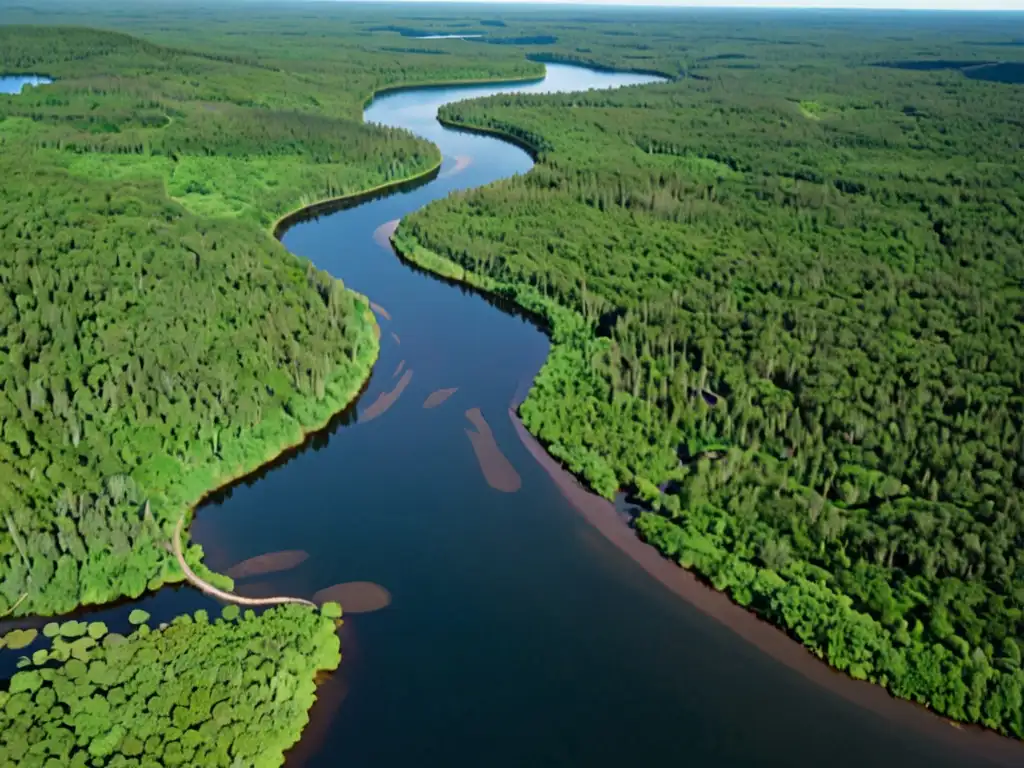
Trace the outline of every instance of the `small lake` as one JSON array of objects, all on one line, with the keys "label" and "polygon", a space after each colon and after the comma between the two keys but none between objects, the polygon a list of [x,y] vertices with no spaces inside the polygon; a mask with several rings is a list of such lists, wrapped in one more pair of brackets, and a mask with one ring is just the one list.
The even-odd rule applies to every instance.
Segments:
[{"label": "small lake", "polygon": [[[310,595],[338,583],[354,583],[353,599],[367,611],[346,613],[341,668],[321,688],[302,742],[288,755],[289,767],[382,766],[522,768],[684,765],[699,768],[971,768],[1024,765],[1021,745],[970,729],[957,729],[917,707],[892,700],[882,690],[838,675],[768,626],[707,590],[680,597],[629,549],[641,545],[619,519],[601,522],[581,514],[518,433],[510,413],[547,357],[548,337],[510,308],[406,266],[393,253],[387,237],[396,220],[438,198],[530,170],[527,152],[495,138],[446,129],[435,118],[443,103],[501,92],[575,91],[650,83],[653,77],[549,64],[543,82],[398,91],[377,97],[366,110],[366,121],[408,129],[438,144],[445,158],[439,174],[423,185],[297,224],[283,235],[284,244],[374,300],[382,332],[380,357],[363,396],[326,431],[203,505],[191,530],[211,568],[222,571],[270,552],[284,569],[237,579],[238,593]],[[193,589],[177,587],[93,614],[122,632],[129,608],[142,606],[158,622],[184,611],[218,605]],[[12,654],[0,654],[0,674],[13,672]]]},{"label": "small lake", "polygon": [[19,94],[27,87],[52,83],[52,79],[44,76],[34,75],[0,75],[0,94]]},{"label": "small lake", "polygon": [[482,38],[483,34],[432,34],[428,35],[417,35],[412,39],[429,40],[452,39],[463,39]]}]

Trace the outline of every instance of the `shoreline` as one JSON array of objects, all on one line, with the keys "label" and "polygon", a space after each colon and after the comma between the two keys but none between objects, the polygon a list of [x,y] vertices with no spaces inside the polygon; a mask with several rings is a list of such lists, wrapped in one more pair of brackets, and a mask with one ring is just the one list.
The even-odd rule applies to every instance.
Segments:
[{"label": "shoreline", "polygon": [[[429,181],[438,174],[443,163],[443,158],[438,150],[437,160],[428,168],[399,179],[392,180],[355,192],[321,198],[288,211],[281,215],[268,226],[271,235],[279,241],[290,228],[298,223],[329,213],[355,206],[406,188],[413,188]],[[439,90],[456,87],[515,85],[541,82],[547,77],[546,70],[537,76],[507,77],[442,81],[429,81],[422,84],[401,84],[389,85],[373,90],[363,101],[363,112],[379,97],[396,93],[425,90]],[[524,145],[524,149],[533,156],[533,150]],[[362,121],[367,124],[364,114]],[[452,123],[451,128],[458,128]]]},{"label": "shoreline", "polygon": [[337,196],[322,198],[287,212],[276,219],[268,228],[269,234],[279,242],[290,228],[300,223],[347,208],[353,207],[379,197],[384,197],[407,188],[414,188],[430,181],[439,173],[443,160],[438,151],[438,159],[431,166],[424,170],[399,179],[388,181],[360,191]]},{"label": "shoreline", "polygon": [[443,126],[454,131],[475,135],[492,136],[518,147],[527,153],[535,164],[539,160],[539,150],[531,144],[525,140],[494,128],[462,124],[449,120],[438,115],[436,119]]},{"label": "shoreline", "polygon": [[[175,547],[180,547],[180,532],[186,522],[190,525],[205,502],[212,497],[272,464],[289,451],[300,447],[316,434],[330,425],[334,418],[355,404],[373,373],[373,368],[379,356],[379,340],[372,330],[367,336],[374,354],[365,371],[361,370],[357,385],[348,389],[339,397],[340,407],[329,407],[326,413],[317,416],[311,425],[303,425],[289,416],[298,428],[298,435],[296,439],[277,444],[255,464],[251,466],[242,466],[217,477],[212,486],[207,489],[196,500],[186,502],[186,509],[180,517],[171,540]],[[183,567],[180,579],[164,580],[156,589],[148,589],[135,599],[158,591],[165,586],[185,582],[191,583],[201,591],[205,591],[189,579],[188,573]],[[235,581],[228,576],[211,570],[200,560],[201,567],[211,576],[221,581],[230,581],[232,589]],[[100,608],[115,601],[77,606],[75,612],[86,607]],[[372,312],[367,309],[366,317],[374,327],[378,327]],[[215,585],[209,583],[193,572],[196,579],[216,589]]]},{"label": "shoreline", "polygon": [[[826,657],[819,657],[784,629],[733,601],[728,593],[704,584],[699,574],[666,558],[629,526],[622,526],[638,548],[626,547],[604,529],[594,524],[604,535],[644,568],[654,578],[773,657],[833,692],[891,721],[906,723],[913,719],[910,713],[924,714],[951,727],[941,731],[945,737],[956,733],[973,734],[968,738],[987,739],[988,743],[978,746],[994,764],[1012,767],[1024,764],[1024,741],[977,723],[954,720],[921,703],[893,695],[885,685],[856,679],[832,665]],[[391,237],[392,247],[399,259],[442,279],[509,302],[519,310],[540,317],[539,325],[552,342],[545,364],[549,361],[555,344],[551,334],[558,318],[554,313],[575,311],[541,295],[536,297],[539,306],[529,308],[520,302],[520,291],[529,287],[504,283],[476,273],[420,244],[413,236],[398,230]],[[602,502],[614,508],[612,504],[585,485],[585,480],[566,469],[522,423],[518,413],[521,402],[513,402],[510,417],[525,446],[564,492],[565,485],[551,471],[523,438],[523,433],[533,441],[546,459],[571,478],[581,492],[593,498],[590,503]],[[462,125],[444,120],[438,115],[437,120],[453,130],[494,136],[527,151],[536,162],[537,157],[533,148],[522,140],[496,129]],[[665,564],[687,578],[687,586],[678,591],[669,584]],[[649,555],[640,555],[646,549],[664,564],[655,569]],[[567,493],[566,497],[578,510],[583,511]],[[925,728],[928,724],[914,723],[914,727]],[[761,624],[761,631],[750,629]],[[532,386],[526,388],[526,399]]]},{"label": "shoreline", "polygon": [[[363,112],[380,96],[409,91],[428,90],[437,90],[462,86],[488,85],[525,84],[540,82],[547,77],[546,68],[539,76],[529,75],[524,75],[520,77],[472,78],[447,81],[427,81],[421,84],[399,84],[387,85],[372,91],[363,102]],[[538,61],[534,63],[545,64]],[[363,120],[365,124],[365,115]]]},{"label": "shoreline", "polygon": [[918,703],[895,697],[883,686],[853,678],[829,665],[779,627],[733,601],[728,595],[703,582],[696,573],[682,567],[643,540],[623,519],[613,503],[593,492],[546,450],[543,444],[527,430],[515,410],[517,403],[513,402],[507,412],[520,442],[554,483],[570,505],[609,542],[668,590],[775,660],[836,695],[900,727],[912,729],[930,738],[942,741],[959,750],[970,750],[993,765],[1015,768],[1024,762],[1024,743],[979,725],[954,721]]},{"label": "shoreline", "polygon": [[[929,736],[944,739],[957,748],[964,748],[953,740],[959,734],[975,741],[973,745],[991,764],[1011,768],[1024,764],[1024,742],[976,723],[954,720],[920,703],[895,696],[884,685],[858,680],[832,666],[826,658],[818,656],[780,627],[733,601],[730,595],[705,584],[698,573],[669,560],[617,517],[613,502],[598,495],[548,451],[545,445],[527,430],[518,413],[519,401],[510,406],[510,418],[525,447],[549,474],[570,503],[610,541],[658,581],[689,603],[738,634],[759,649],[830,691],[893,723],[927,731]],[[473,290],[509,301],[522,311],[539,314],[537,309],[518,304],[516,286],[500,283],[470,271],[419,244],[408,234],[392,238],[393,249],[402,261]],[[556,318],[541,316],[540,328],[550,337]],[[542,299],[563,311],[572,312],[548,299]],[[934,728],[940,723],[948,724],[948,729]],[[429,254],[428,260],[417,250]]]}]

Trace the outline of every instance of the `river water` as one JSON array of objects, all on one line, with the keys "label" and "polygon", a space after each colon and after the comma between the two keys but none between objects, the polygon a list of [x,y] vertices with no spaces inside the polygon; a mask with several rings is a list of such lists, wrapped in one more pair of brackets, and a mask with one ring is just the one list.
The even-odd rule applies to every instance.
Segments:
[{"label": "river water", "polygon": [[[439,145],[445,158],[441,173],[426,185],[292,226],[283,243],[375,301],[382,330],[381,354],[368,387],[356,404],[307,445],[211,500],[199,512],[192,532],[217,570],[265,553],[291,549],[309,556],[288,571],[238,580],[239,593],[304,595],[344,582],[370,582],[386,589],[392,600],[383,610],[346,615],[342,667],[325,685],[302,743],[289,755],[289,766],[553,766],[773,766],[797,768],[884,766],[935,768],[1013,764],[1023,754],[1011,742],[956,729],[908,704],[870,705],[884,695],[870,688],[866,706],[856,702],[867,687],[835,675],[791,645],[788,661],[741,627],[752,621],[737,608],[726,622],[668,589],[579,513],[518,437],[508,411],[545,360],[549,341],[534,325],[479,296],[404,266],[387,243],[388,224],[437,198],[529,170],[528,154],[501,140],[445,129],[434,119],[439,104],[505,91],[566,91],[645,83],[654,79],[550,64],[545,81],[528,85],[421,89],[381,95],[366,110],[367,121],[407,128]],[[136,603],[160,618],[212,604],[191,589],[165,589]],[[128,608],[98,612],[108,622]]]}]

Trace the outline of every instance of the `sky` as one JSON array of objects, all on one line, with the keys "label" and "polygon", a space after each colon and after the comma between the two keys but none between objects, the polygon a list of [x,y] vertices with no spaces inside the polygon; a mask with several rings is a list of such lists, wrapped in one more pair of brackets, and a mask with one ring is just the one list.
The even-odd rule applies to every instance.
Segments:
[{"label": "sky", "polygon": [[[514,2],[528,2],[534,4],[578,4],[632,6],[726,7],[765,8],[822,8],[845,9],[857,8],[866,9],[943,10],[979,10],[1024,11],[1024,0],[510,0]],[[472,2],[476,3],[499,2],[503,0],[444,0],[448,2]],[[412,2],[437,2],[437,0],[408,0]]]}]

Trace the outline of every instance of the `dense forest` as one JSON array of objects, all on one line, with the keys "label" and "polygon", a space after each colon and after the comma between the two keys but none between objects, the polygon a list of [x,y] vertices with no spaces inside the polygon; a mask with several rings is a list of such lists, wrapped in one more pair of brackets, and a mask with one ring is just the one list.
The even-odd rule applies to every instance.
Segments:
[{"label": "dense forest", "polygon": [[[555,345],[520,414],[555,455],[607,497],[623,489],[646,503],[635,525],[644,539],[790,633],[836,667],[949,715],[1024,737],[1024,469],[1022,340],[1024,286],[1024,87],[1013,82],[1024,58],[1019,22],[1001,17],[736,16],[655,11],[510,10],[469,19],[436,9],[409,19],[367,8],[232,5],[51,2],[48,10],[0,0],[0,74],[46,74],[56,81],[0,100],[0,615],[54,614],[143,592],[182,575],[163,545],[177,517],[213,487],[264,462],[345,404],[365,377],[378,350],[366,301],[278,245],[267,232],[278,217],[304,204],[424,173],[439,162],[436,148],[406,133],[361,124],[361,109],[373,91],[393,85],[538,76],[545,60],[659,72],[671,82],[607,93],[504,97],[446,107],[444,121],[510,135],[533,148],[539,164],[527,175],[439,202],[404,221],[396,240],[405,254],[429,268],[504,293],[549,317]],[[337,665],[334,633],[309,609],[291,607],[210,622],[204,614],[118,640],[90,624],[51,625],[52,649],[35,652],[0,695],[3,759],[68,764],[248,764],[264,739],[273,766],[304,725],[314,671]],[[481,34],[467,40],[415,40],[425,33]]]},{"label": "dense forest", "polygon": [[297,741],[315,697],[314,675],[336,669],[340,660],[337,621],[339,606],[328,602],[320,613],[298,606],[279,607],[259,614],[227,605],[216,619],[203,610],[177,617],[168,625],[148,626],[149,615],[138,609],[129,617],[135,631],[126,636],[113,632],[102,622],[69,621],[45,625],[41,644],[36,630],[19,630],[6,635],[17,647],[35,647],[0,696],[0,765],[81,767],[90,766],[254,766],[276,768],[284,763],[283,754]]},{"label": "dense forest", "polygon": [[[55,82],[0,97],[0,537],[0,617],[67,613],[81,606],[137,596],[183,576],[166,545],[175,522],[212,489],[261,465],[348,404],[368,375],[379,349],[369,303],[308,262],[290,255],[271,237],[275,219],[312,201],[345,195],[428,172],[441,162],[435,147],[409,134],[361,123],[361,109],[374,90],[400,83],[537,76],[542,67],[517,55],[448,57],[422,67],[418,57],[362,49],[345,25],[323,40],[316,22],[299,21],[312,43],[298,47],[273,23],[247,39],[254,49],[231,51],[229,35],[208,34],[201,9],[170,15],[185,25],[183,39],[158,41],[74,24],[117,27],[116,18],[168,29],[162,6],[124,12],[69,3],[65,26],[54,9],[41,27],[31,8],[0,3],[0,75],[43,74]],[[0,686],[0,763],[27,765],[276,765],[304,727],[317,671],[338,666],[335,626],[307,608],[288,607],[238,619],[237,607],[212,624],[202,612],[151,632],[144,626],[127,639],[76,621],[46,627],[53,649],[37,649],[21,661],[28,668]],[[207,579],[230,587],[230,579],[204,571],[201,548],[192,546],[186,556]],[[35,631],[14,630],[0,641],[12,653],[26,646]]]},{"label": "dense forest", "polygon": [[[3,521],[0,527],[0,614],[58,613],[151,589],[181,573],[162,545],[170,523],[219,482],[260,464],[347,403],[369,371],[377,347],[366,303],[329,276],[290,256],[265,231],[278,216],[313,200],[347,194],[426,171],[440,162],[435,147],[408,134],[352,120],[371,91],[409,75],[408,64],[392,56],[365,64],[351,47],[332,58],[347,61],[347,72],[326,74],[314,51],[290,69],[272,56],[214,55],[158,45],[125,34],[70,27],[0,26],[0,73],[45,72],[57,82],[0,98],[0,285],[3,349],[0,384]],[[508,66],[469,59],[415,71],[420,80],[509,77],[540,69],[521,59]]]},{"label": "dense forest", "polygon": [[[1024,218],[1024,86],[975,80],[959,71],[979,57],[974,45],[950,43],[949,29],[898,30],[912,37],[894,41],[891,27],[854,28],[844,37],[834,24],[769,31],[790,45],[750,44],[739,32],[702,41],[703,31],[618,29],[609,64],[623,64],[623,46],[643,49],[647,68],[679,75],[664,85],[560,96],[501,96],[444,106],[439,117],[448,123],[505,133],[533,147],[539,163],[529,174],[439,201],[403,220],[395,242],[413,261],[511,295],[550,318],[556,345],[521,410],[523,422],[559,458],[609,499],[622,487],[647,503],[636,527],[645,539],[788,631],[836,667],[953,717],[1024,736],[1024,434]],[[963,66],[907,67],[907,50]],[[683,49],[689,62],[673,73],[663,63]],[[605,62],[591,32],[588,57]],[[993,45],[1006,32],[988,28]]]}]

